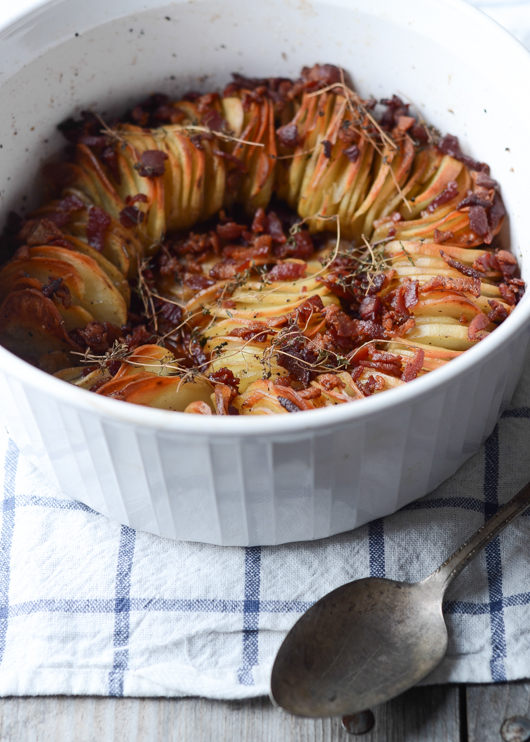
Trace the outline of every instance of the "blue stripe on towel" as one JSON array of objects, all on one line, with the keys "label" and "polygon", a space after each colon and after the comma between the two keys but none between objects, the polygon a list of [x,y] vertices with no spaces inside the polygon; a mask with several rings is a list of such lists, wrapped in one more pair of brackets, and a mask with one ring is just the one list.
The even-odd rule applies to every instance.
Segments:
[{"label": "blue stripe on towel", "polygon": [[239,683],[243,685],[254,685],[252,668],[258,664],[259,654],[259,625],[260,603],[261,563],[261,547],[246,547],[245,552],[245,593],[243,621],[243,663],[238,672]]},{"label": "blue stripe on towel", "polygon": [[385,554],[384,527],[383,520],[380,518],[368,524],[369,542],[369,550],[370,576],[384,578],[386,573],[385,562]]},{"label": "blue stripe on towel", "polygon": [[131,575],[133,563],[135,544],[135,531],[127,526],[121,526],[121,532],[117,563],[116,582],[116,595],[114,603],[115,617],[114,640],[114,658],[113,667],[109,675],[109,696],[123,696],[125,672],[128,668],[129,655],[130,609],[130,597]]},{"label": "blue stripe on towel", "polygon": [[8,625],[9,608],[10,568],[11,551],[15,520],[15,486],[19,455],[19,451],[14,442],[10,438],[6,452],[4,466],[4,488],[2,508],[2,527],[0,533],[0,663],[2,662],[5,650]]},{"label": "blue stripe on towel", "polygon": [[[504,662],[507,653],[506,646],[502,582],[502,568],[499,535],[485,547],[488,582],[491,630],[492,655],[490,663],[493,682],[501,682],[506,681],[506,672]],[[491,517],[498,509],[499,453],[499,429],[497,425],[485,444],[485,477],[484,484],[485,508],[487,517]]]}]

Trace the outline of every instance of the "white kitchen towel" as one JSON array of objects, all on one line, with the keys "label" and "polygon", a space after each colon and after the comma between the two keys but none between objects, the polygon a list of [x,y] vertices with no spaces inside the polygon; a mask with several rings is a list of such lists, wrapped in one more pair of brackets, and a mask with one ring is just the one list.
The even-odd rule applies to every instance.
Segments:
[{"label": "white kitchen towel", "polygon": [[[273,547],[238,548],[174,542],[118,525],[61,494],[20,454],[6,433],[0,429],[0,490],[3,494],[0,531],[0,695],[88,694],[142,696],[200,695],[215,698],[244,698],[267,693],[272,660],[284,636],[299,615],[324,594],[350,580],[371,575],[411,581],[424,577],[530,479],[530,367],[528,363],[514,400],[481,450],[436,491],[396,514],[350,532],[323,541]],[[524,515],[494,540],[452,585],[444,607],[450,636],[447,656],[427,682],[494,682],[530,677],[530,519]],[[530,2],[483,2],[475,3],[512,28],[524,40],[530,40]]]}]

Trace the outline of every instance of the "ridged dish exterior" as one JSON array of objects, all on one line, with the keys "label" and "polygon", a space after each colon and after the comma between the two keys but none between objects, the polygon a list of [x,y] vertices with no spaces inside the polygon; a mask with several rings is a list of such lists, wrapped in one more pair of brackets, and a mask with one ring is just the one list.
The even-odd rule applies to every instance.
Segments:
[{"label": "ridged dish exterior", "polygon": [[[530,337],[530,299],[528,295],[504,324],[482,343],[445,367],[399,389],[336,409],[281,416],[282,420],[190,420],[197,417],[152,411],[99,397],[50,378],[0,348],[0,412],[20,449],[67,494],[119,522],[171,538],[231,545],[273,544],[326,537],[392,512],[435,488],[477,450],[513,393]],[[198,76],[207,76],[207,89],[223,88],[233,70],[249,75],[297,75],[302,66],[320,61],[338,64],[350,71],[362,96],[410,93],[418,110],[442,131],[458,135],[464,151],[488,162],[500,183],[509,215],[504,233],[521,263],[523,279],[529,281],[528,217],[530,156],[526,123],[530,118],[530,98],[521,94],[521,80],[530,78],[529,54],[490,20],[461,0],[379,0],[355,4],[348,0],[250,3],[246,0],[90,0],[37,0],[20,11],[13,6],[13,20],[0,25],[0,101],[9,115],[0,116],[0,228],[9,210],[38,205],[35,177],[40,162],[56,158],[65,144],[55,125],[88,106],[111,113],[125,110],[159,86],[168,94],[196,88]]]},{"label": "ridged dish exterior", "polygon": [[169,431],[163,432],[110,419],[92,411],[57,400],[5,373],[0,374],[0,390],[7,427],[22,452],[61,487],[63,492],[116,521],[169,538],[227,545],[265,545],[321,538],[347,530],[393,512],[436,487],[473,454],[492,429],[515,389],[530,336],[528,328],[508,346],[487,358],[485,363],[429,395],[344,425],[282,437],[278,435],[219,437],[184,435]]}]

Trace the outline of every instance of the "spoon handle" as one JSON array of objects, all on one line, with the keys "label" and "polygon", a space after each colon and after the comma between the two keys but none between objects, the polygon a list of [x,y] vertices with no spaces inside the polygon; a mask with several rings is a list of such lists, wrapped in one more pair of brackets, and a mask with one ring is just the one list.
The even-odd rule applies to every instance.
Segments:
[{"label": "spoon handle", "polygon": [[443,593],[452,581],[485,546],[489,543],[507,526],[530,506],[530,482],[502,507],[460,547],[436,570],[423,581],[436,583]]}]

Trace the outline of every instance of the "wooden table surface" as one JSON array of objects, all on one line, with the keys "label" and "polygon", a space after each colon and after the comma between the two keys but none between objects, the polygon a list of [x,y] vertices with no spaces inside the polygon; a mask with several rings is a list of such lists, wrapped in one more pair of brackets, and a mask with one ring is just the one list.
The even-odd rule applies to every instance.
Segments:
[{"label": "wooden table surface", "polygon": [[201,699],[134,699],[50,697],[0,699],[0,742],[290,742],[329,742],[355,740],[367,742],[502,742],[500,728],[503,721],[510,716],[530,716],[530,682],[493,685],[439,686],[414,689],[395,700],[374,709],[375,725],[371,731],[362,735],[351,735],[342,730],[340,720],[302,720],[280,713],[265,699],[236,702],[219,702]]}]

